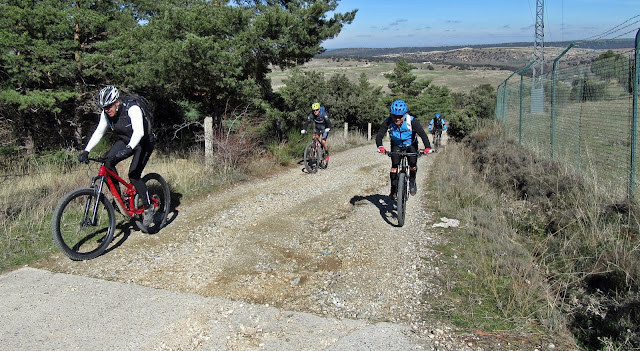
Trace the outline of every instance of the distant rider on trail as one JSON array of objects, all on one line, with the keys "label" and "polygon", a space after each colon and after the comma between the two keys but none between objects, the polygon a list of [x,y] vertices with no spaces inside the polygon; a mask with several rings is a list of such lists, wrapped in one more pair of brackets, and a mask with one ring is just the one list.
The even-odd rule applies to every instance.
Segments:
[{"label": "distant rider on trail", "polygon": [[329,132],[331,128],[331,123],[328,115],[324,107],[320,107],[320,103],[316,102],[312,104],[312,113],[309,114],[305,122],[301,131],[301,134],[305,134],[307,132],[307,128],[312,121],[315,123],[315,128],[313,132],[314,136],[321,136],[321,143],[323,148],[324,154],[325,162],[329,162],[329,152],[328,148],[327,139]]},{"label": "distant rider on trail", "polygon": [[441,135],[442,132],[447,130],[447,126],[443,116],[442,118],[440,113],[435,113],[434,117],[430,122],[428,128],[428,130],[434,134],[435,136],[438,132]]}]

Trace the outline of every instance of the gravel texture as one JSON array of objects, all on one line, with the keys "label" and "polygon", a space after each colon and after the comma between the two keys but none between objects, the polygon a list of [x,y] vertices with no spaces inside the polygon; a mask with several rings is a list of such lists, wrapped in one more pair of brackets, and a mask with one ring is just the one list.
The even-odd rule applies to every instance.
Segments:
[{"label": "gravel texture", "polygon": [[[388,200],[390,158],[375,152],[373,144],[332,154],[328,168],[315,174],[304,173],[301,164],[267,178],[234,186],[189,204],[181,204],[170,216],[171,222],[156,235],[147,235],[133,230],[125,224],[117,234],[112,249],[94,260],[76,263],[60,253],[35,266],[47,270],[212,297],[222,298],[326,317],[391,323],[409,327],[415,337],[423,341],[423,349],[440,350],[483,350],[516,349],[514,344],[488,334],[465,334],[456,332],[451,326],[423,320],[424,312],[432,307],[425,297],[440,295],[438,257],[432,246],[445,240],[442,228],[431,227],[441,221],[426,210],[427,195],[423,191],[434,154],[419,159],[418,194],[409,199],[405,227],[397,227],[394,204]],[[554,349],[553,345],[529,345],[522,349]]]}]

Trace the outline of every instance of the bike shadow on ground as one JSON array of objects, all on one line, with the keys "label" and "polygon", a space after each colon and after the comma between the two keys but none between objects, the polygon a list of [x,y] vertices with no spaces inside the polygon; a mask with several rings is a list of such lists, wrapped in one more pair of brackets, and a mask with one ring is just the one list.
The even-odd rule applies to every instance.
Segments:
[{"label": "bike shadow on ground", "polygon": [[172,190],[170,194],[171,198],[171,204],[167,218],[166,223],[163,227],[163,228],[167,226],[173,222],[177,217],[179,213],[178,208],[181,203],[182,194],[174,191]]},{"label": "bike shadow on ground", "polygon": [[310,174],[314,174],[315,172],[310,173],[307,169],[304,163],[304,159],[297,161],[297,164],[302,166],[301,171],[303,173]]},{"label": "bike shadow on ground", "polygon": [[[109,247],[102,255],[106,254],[119,247],[127,240],[133,231],[141,231],[135,219],[130,219],[128,220],[124,220],[116,224],[116,231],[112,240],[112,243]],[[147,234],[148,235],[153,235],[159,233],[176,219],[179,213],[178,208],[181,202],[182,195],[183,194],[171,191],[171,204],[165,225],[157,229],[151,228]]]},{"label": "bike shadow on ground", "polygon": [[397,218],[396,205],[396,201],[389,198],[389,196],[378,194],[373,194],[365,196],[357,195],[351,198],[350,203],[354,206],[363,201],[367,201],[371,203],[377,207],[382,218],[386,222],[390,225],[395,227],[399,227],[398,223],[394,223],[389,219],[393,218]]}]

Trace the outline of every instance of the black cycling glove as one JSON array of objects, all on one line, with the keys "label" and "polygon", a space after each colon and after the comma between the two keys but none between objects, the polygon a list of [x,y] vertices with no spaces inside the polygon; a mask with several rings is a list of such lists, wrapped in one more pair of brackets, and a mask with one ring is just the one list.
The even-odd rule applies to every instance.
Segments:
[{"label": "black cycling glove", "polygon": [[79,162],[87,164],[89,163],[88,153],[89,154],[90,153],[86,150],[79,154],[77,158]]}]

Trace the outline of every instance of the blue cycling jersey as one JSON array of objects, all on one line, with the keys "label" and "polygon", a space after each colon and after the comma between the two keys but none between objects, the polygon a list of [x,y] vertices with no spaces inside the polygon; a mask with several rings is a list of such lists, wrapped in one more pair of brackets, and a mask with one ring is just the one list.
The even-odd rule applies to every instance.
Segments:
[{"label": "blue cycling jersey", "polygon": [[392,145],[403,146],[407,146],[412,144],[413,140],[413,131],[411,125],[414,117],[406,114],[404,120],[401,126],[398,126],[394,123],[389,123],[389,135],[392,141]]}]

